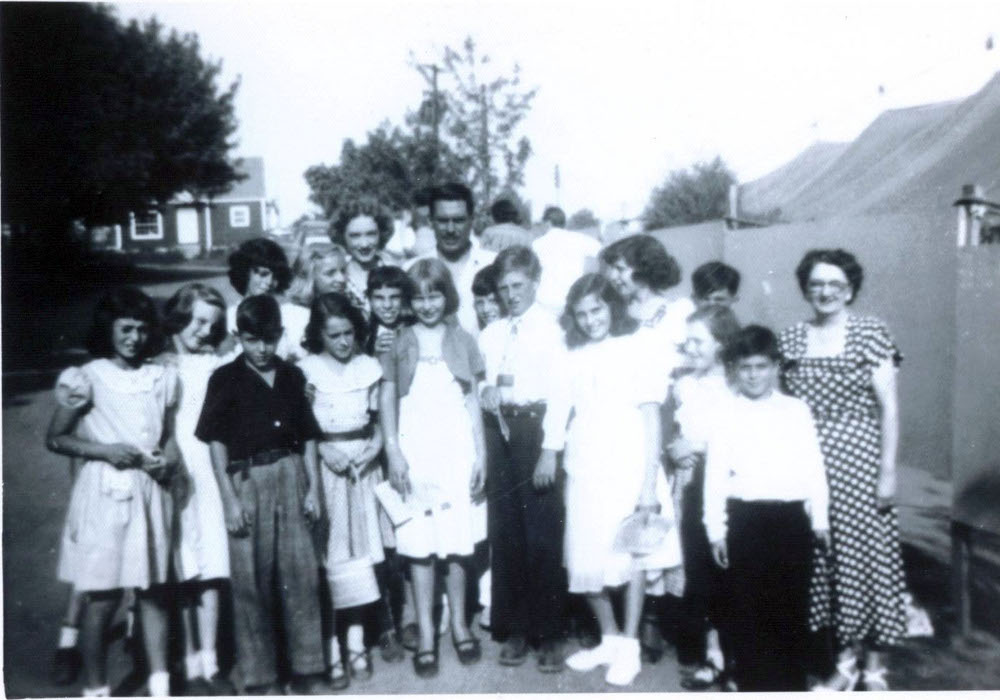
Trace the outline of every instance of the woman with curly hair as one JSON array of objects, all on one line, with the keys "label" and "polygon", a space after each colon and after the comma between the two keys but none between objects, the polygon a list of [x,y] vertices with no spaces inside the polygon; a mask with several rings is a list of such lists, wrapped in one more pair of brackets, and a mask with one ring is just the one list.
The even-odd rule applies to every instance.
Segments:
[{"label": "woman with curly hair", "polygon": [[[289,287],[292,280],[292,272],[285,252],[277,243],[266,238],[256,238],[244,242],[229,257],[229,279],[232,286],[243,298],[263,294],[282,295]],[[293,360],[302,356],[304,352],[300,344],[309,320],[309,310],[303,307],[290,302],[282,303],[280,309],[284,329],[275,354],[284,359]],[[228,307],[226,327],[236,335],[236,310],[238,303]]]},{"label": "woman with curly hair", "polygon": [[347,279],[347,290],[359,298],[364,298],[367,286],[368,273],[377,267],[387,265],[398,265],[400,261],[384,250],[393,233],[393,221],[389,212],[377,202],[371,199],[360,199],[349,203],[340,209],[331,225],[330,236],[332,242],[341,246],[348,252],[349,258],[346,269]]}]

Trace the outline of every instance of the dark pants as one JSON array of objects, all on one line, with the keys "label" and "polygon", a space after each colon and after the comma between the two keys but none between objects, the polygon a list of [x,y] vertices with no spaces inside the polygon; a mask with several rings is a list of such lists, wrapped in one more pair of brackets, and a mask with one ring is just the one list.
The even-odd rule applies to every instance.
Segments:
[{"label": "dark pants", "polygon": [[254,516],[249,535],[240,537],[229,536],[229,544],[234,614],[234,627],[239,667],[245,686],[257,686],[277,681],[278,640],[283,638],[288,661],[294,674],[316,674],[325,671],[321,624],[318,565],[309,526],[303,514],[302,504],[307,482],[301,457],[293,454],[272,464],[249,468],[246,480],[240,473],[231,477],[240,503]]},{"label": "dark pants", "polygon": [[681,602],[677,638],[677,654],[679,663],[687,665],[703,665],[707,663],[705,651],[709,625],[715,628],[719,635],[721,647],[728,666],[732,656],[731,640],[728,628],[730,614],[726,609],[728,601],[723,586],[723,571],[714,563],[709,542],[702,518],[703,508],[704,466],[703,461],[694,468],[691,479],[682,491],[680,532],[685,572],[685,591]]},{"label": "dark pants", "polygon": [[730,500],[728,506],[729,519],[727,543],[730,563],[727,576],[731,599],[731,627],[737,684],[740,691],[806,691],[805,653],[808,637],[808,592],[811,568],[812,530],[802,502],[744,501]]},{"label": "dark pants", "polygon": [[494,638],[501,641],[513,636],[522,636],[532,642],[556,640],[564,637],[567,582],[562,560],[564,524],[563,477],[559,477],[553,485],[543,490],[536,490],[531,480],[541,451],[541,417],[505,417],[510,429],[509,442],[502,437],[496,418],[489,415],[484,425],[488,459],[488,516],[492,569],[491,625]]}]

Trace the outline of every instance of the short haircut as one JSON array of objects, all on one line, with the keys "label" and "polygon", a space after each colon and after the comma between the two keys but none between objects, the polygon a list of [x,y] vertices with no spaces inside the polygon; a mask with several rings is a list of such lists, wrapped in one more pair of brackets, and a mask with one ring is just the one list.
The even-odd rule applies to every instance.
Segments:
[{"label": "short haircut", "polygon": [[376,290],[383,288],[391,288],[400,290],[404,307],[409,306],[412,300],[414,289],[413,282],[404,270],[396,266],[379,266],[369,272],[366,289],[366,296],[370,299]]},{"label": "short haircut", "polygon": [[276,299],[271,295],[256,295],[245,298],[237,307],[236,324],[238,332],[245,333],[269,341],[277,341],[282,333],[282,322],[280,308]]},{"label": "short haircut", "polygon": [[471,290],[475,296],[488,296],[497,294],[497,269],[493,263],[478,270],[473,279]]},{"label": "short haircut", "polygon": [[496,271],[495,273],[498,284],[505,275],[513,271],[521,271],[533,280],[539,281],[542,269],[540,262],[534,251],[529,247],[521,245],[514,245],[504,249],[498,254],[492,264]]},{"label": "short haircut", "polygon": [[740,330],[723,349],[723,359],[727,365],[732,365],[743,359],[755,356],[762,355],[777,363],[781,358],[777,337],[769,328],[760,325],[752,324]]},{"label": "short haircut", "polygon": [[723,346],[727,346],[740,330],[740,324],[731,309],[725,306],[711,305],[697,310],[688,316],[687,323],[700,322],[704,323],[715,340]]},{"label": "short haircut", "polygon": [[293,278],[287,294],[288,299],[301,306],[310,306],[315,295],[315,282],[317,269],[326,260],[337,258],[341,259],[345,266],[350,257],[345,249],[338,244],[330,242],[324,242],[307,245],[301,248],[292,267],[293,273]]},{"label": "short haircut", "polygon": [[510,199],[502,198],[495,201],[491,208],[491,216],[496,223],[506,223],[521,224],[521,215],[516,205]]},{"label": "short haircut", "polygon": [[627,335],[635,331],[639,323],[628,314],[628,303],[607,278],[597,273],[588,273],[576,280],[570,288],[560,322],[565,332],[566,343],[569,348],[580,347],[591,340],[576,322],[574,308],[581,300],[590,295],[594,295],[609,307],[611,317],[610,336],[618,336]]},{"label": "short haircut", "polygon": [[213,287],[199,282],[194,282],[181,287],[165,304],[163,326],[164,332],[168,335],[173,335],[181,332],[191,323],[193,307],[196,301],[200,300],[219,309],[221,313],[212,327],[207,343],[213,347],[217,347],[226,336],[226,305],[223,295]]},{"label": "short haircut", "polygon": [[430,195],[430,204],[432,215],[435,206],[438,201],[465,201],[467,208],[467,214],[471,218],[474,212],[474,199],[471,190],[464,184],[457,182],[450,182],[432,189]]},{"label": "short haircut", "polygon": [[394,230],[392,217],[388,210],[372,198],[359,198],[348,202],[339,209],[331,224],[329,234],[332,242],[342,246],[346,246],[345,241],[346,230],[351,221],[362,216],[372,217],[379,232],[378,248],[382,250],[393,234]]},{"label": "short haircut", "polygon": [[409,270],[408,274],[414,286],[414,294],[420,294],[424,288],[441,293],[445,296],[444,316],[450,316],[458,310],[460,301],[457,291],[450,273],[446,266],[438,258],[425,258],[415,262]]},{"label": "short haircut", "polygon": [[560,207],[554,206],[547,206],[543,213],[542,220],[545,221],[558,228],[563,228],[566,224],[566,216],[564,211]]},{"label": "short haircut", "polygon": [[152,299],[136,287],[125,286],[109,291],[100,298],[95,308],[93,319],[86,344],[87,351],[95,358],[111,358],[115,353],[112,337],[114,322],[119,319],[133,319],[147,323],[148,335],[146,344],[140,349],[138,359],[145,359],[158,353],[163,345],[163,336],[156,307]]},{"label": "short haircut", "polygon": [[693,293],[697,298],[705,298],[714,292],[724,290],[735,296],[738,292],[741,281],[741,275],[738,270],[720,261],[710,261],[700,266],[693,272],[691,277]]},{"label": "short haircut", "polygon": [[275,290],[278,293],[284,292],[289,286],[291,279],[291,270],[285,252],[277,243],[266,238],[256,238],[244,242],[229,256],[229,278],[233,288],[242,295],[246,294],[250,271],[254,268],[263,267],[271,270],[276,283]]},{"label": "short haircut", "polygon": [[839,267],[844,273],[852,291],[851,298],[845,303],[849,305],[854,302],[861,288],[864,277],[863,268],[852,253],[839,249],[817,249],[809,250],[802,259],[796,269],[795,273],[801,290],[804,296],[808,293],[808,282],[813,268],[816,264],[825,263]]},{"label": "short haircut", "polygon": [[334,317],[346,319],[353,328],[354,332],[356,352],[367,338],[368,327],[362,312],[356,308],[348,297],[336,292],[329,292],[319,296],[312,302],[310,318],[305,330],[304,338],[301,343],[302,347],[311,353],[317,354],[323,352],[325,347],[322,335],[327,320]]},{"label": "short haircut", "polygon": [[678,264],[659,240],[647,234],[636,234],[624,238],[608,246],[601,251],[600,257],[605,264],[612,265],[622,259],[633,271],[632,277],[634,281],[644,285],[655,291],[661,291],[674,287],[680,282],[681,272]]}]

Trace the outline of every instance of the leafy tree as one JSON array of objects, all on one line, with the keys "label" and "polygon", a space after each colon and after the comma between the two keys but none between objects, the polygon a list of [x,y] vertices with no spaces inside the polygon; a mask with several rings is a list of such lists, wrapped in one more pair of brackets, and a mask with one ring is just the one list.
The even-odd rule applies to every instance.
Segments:
[{"label": "leafy tree", "polygon": [[4,77],[2,109],[3,220],[49,236],[65,235],[71,221],[81,219],[88,224],[105,224],[123,220],[128,212],[162,203],[183,189],[199,194],[218,194],[243,176],[228,158],[237,124],[233,104],[237,82],[220,92],[216,84],[222,64],[202,59],[196,35],[165,34],[159,22],[121,24],[108,6],[77,3],[3,3],[0,7]]},{"label": "leafy tree", "polygon": [[599,221],[590,209],[584,208],[576,212],[569,217],[567,224],[567,228],[571,230],[581,230],[591,228],[600,224]]},{"label": "leafy tree", "polygon": [[530,142],[526,136],[518,136],[518,128],[530,110],[538,88],[522,89],[520,68],[516,63],[508,75],[494,71],[489,56],[478,53],[474,39],[467,37],[460,52],[446,46],[439,66],[435,67],[418,63],[411,53],[411,65],[433,86],[435,70],[438,74],[437,104],[433,91],[417,111],[408,114],[408,123],[416,127],[431,128],[435,113],[439,121],[439,137],[442,144],[448,146],[456,158],[456,165],[462,168],[461,178],[473,191],[477,199],[479,212],[483,212],[501,192],[512,190],[524,182],[524,167],[532,152]]},{"label": "leafy tree", "polygon": [[711,161],[696,163],[688,169],[676,170],[669,174],[664,184],[654,189],[642,217],[647,230],[694,223],[725,217],[727,212],[729,187],[737,181],[720,156]]}]

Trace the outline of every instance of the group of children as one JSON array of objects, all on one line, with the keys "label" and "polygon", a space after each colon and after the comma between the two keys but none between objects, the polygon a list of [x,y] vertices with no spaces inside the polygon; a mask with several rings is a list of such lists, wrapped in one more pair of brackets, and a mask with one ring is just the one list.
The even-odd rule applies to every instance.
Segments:
[{"label": "group of children", "polygon": [[[683,371],[665,358],[660,337],[630,315],[627,301],[605,275],[589,273],[572,284],[559,320],[533,303],[542,270],[531,248],[511,246],[474,278],[475,309],[482,331],[478,341],[453,321],[460,297],[443,262],[421,258],[408,271],[385,265],[370,270],[363,295],[349,287],[344,250],[335,244],[302,251],[293,269],[275,243],[261,239],[244,245],[231,259],[230,279],[244,298],[229,314],[219,292],[198,282],[181,288],[160,312],[142,291],[122,287],[98,304],[89,345],[94,360],[59,376],[48,447],[82,462],[74,483],[60,555],[59,576],[85,597],[78,641],[86,695],[108,695],[106,629],[124,591],[136,591],[151,695],[169,695],[167,605],[181,600],[188,693],[232,694],[235,688],[219,671],[215,650],[221,593],[231,591],[233,632],[242,690],[248,693],[326,693],[371,675],[373,638],[387,661],[401,660],[400,640],[414,650],[414,672],[425,679],[438,673],[438,634],[445,627],[461,664],[475,664],[483,652],[470,624],[483,542],[489,542],[492,636],[504,643],[499,663],[518,666],[536,646],[540,671],[561,671],[568,593],[584,595],[602,632],[599,643],[564,660],[577,672],[607,665],[607,682],[627,687],[641,669],[638,632],[646,594],[680,596],[693,650],[689,687],[712,684],[723,669],[739,690],[805,689],[803,638],[813,538],[826,539],[826,481],[812,418],[806,405],[777,391],[779,356],[775,334],[759,325],[740,328],[730,309],[738,290],[740,273],[721,263],[704,264],[693,276],[695,311],[686,316]],[[385,480],[415,514],[404,522],[391,522],[377,495]],[[621,542],[622,522],[637,521],[632,544]],[[621,625],[611,592],[627,589]],[[448,620],[441,621],[441,592],[446,593]],[[407,636],[404,607],[417,627]]]}]

